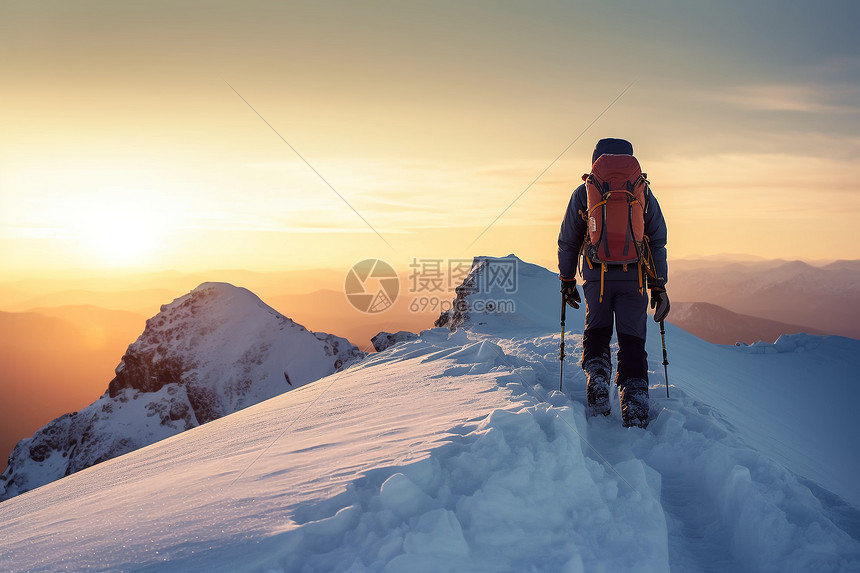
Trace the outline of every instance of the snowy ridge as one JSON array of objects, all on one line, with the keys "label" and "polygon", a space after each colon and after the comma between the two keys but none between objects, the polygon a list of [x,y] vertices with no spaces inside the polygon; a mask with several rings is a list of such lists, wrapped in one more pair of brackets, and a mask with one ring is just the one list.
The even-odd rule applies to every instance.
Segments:
[{"label": "snowy ridge", "polygon": [[[660,375],[651,377],[652,421],[647,430],[621,427],[616,397],[609,418],[586,418],[584,378],[572,359],[565,370],[565,392],[558,392],[557,278],[549,271],[523,263],[515,299],[519,315],[472,312],[470,330],[432,329],[371,356],[344,371],[0,504],[0,560],[10,571],[72,569],[170,571],[495,571],[857,571],[860,566],[860,518],[855,435],[844,428],[852,407],[843,397],[854,381],[847,374],[859,368],[860,342],[849,339],[795,335],[775,344],[742,348],[711,346],[669,325],[671,398],[666,398]],[[648,348],[652,357],[660,356],[659,337],[651,335]],[[581,325],[582,312],[568,311],[568,325]]]},{"label": "snowy ridge", "polygon": [[364,355],[345,339],[321,333],[312,333],[269,307],[250,291],[223,283],[204,283],[188,294],[162,307],[159,313],[147,321],[146,328],[122,358],[107,392],[87,408],[58,418],[16,446],[6,471],[0,480],[0,501],[241,409],[337,371]]}]

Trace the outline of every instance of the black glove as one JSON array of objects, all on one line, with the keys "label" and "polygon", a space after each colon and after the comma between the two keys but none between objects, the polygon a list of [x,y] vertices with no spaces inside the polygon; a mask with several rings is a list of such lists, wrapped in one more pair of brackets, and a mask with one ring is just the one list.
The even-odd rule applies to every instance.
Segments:
[{"label": "black glove", "polygon": [[664,286],[651,286],[651,298],[650,305],[652,309],[655,309],[655,313],[654,318],[655,322],[662,322],[667,316],[670,309],[670,305],[668,297]]},{"label": "black glove", "polygon": [[563,294],[564,300],[567,304],[575,309],[578,309],[581,302],[580,295],[576,286],[576,279],[571,280],[562,280],[561,293]]}]

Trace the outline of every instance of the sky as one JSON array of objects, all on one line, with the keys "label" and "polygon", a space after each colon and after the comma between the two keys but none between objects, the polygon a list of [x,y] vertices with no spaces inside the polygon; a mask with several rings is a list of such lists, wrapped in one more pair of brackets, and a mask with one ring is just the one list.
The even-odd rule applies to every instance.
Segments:
[{"label": "sky", "polygon": [[348,267],[365,258],[382,258],[403,271],[412,260],[509,254],[554,268],[558,228],[571,193],[586,170],[596,140],[608,136],[629,138],[668,220],[670,258],[735,254],[807,260],[860,258],[854,231],[860,216],[860,40],[855,30],[860,8],[855,2],[636,1],[312,2],[79,2],[6,0],[0,6],[0,270],[5,276],[62,274],[70,269],[195,271],[218,268],[277,270]]}]

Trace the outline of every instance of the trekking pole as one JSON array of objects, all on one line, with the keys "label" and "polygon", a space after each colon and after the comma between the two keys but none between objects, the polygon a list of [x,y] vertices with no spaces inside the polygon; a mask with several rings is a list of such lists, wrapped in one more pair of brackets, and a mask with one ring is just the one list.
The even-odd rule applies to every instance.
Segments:
[{"label": "trekking pole", "polygon": [[667,367],[668,365],[667,352],[665,338],[665,332],[664,321],[660,320],[660,330],[662,343],[663,359],[664,372],[666,383],[666,390],[667,398],[669,398],[669,390],[668,371]]},{"label": "trekking pole", "polygon": [[560,368],[559,391],[562,392],[563,374],[563,361],[565,356],[564,347],[565,321],[566,303],[564,293],[562,293],[561,310],[561,338],[559,356],[560,364]]}]

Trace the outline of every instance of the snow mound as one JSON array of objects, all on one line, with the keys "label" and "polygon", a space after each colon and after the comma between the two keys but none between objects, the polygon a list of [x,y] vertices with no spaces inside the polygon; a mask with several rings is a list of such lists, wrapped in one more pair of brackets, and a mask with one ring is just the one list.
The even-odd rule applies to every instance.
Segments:
[{"label": "snow mound", "polygon": [[824,337],[810,335],[803,333],[797,334],[784,334],[778,337],[773,344],[760,341],[746,347],[748,352],[755,353],[768,353],[772,354],[779,353],[803,352],[813,350],[819,346]]},{"label": "snow mound", "polygon": [[[473,332],[503,334],[514,329],[519,333],[544,331],[548,325],[558,326],[560,322],[560,290],[557,274],[537,265],[525,262],[512,254],[505,257],[478,256],[474,258],[472,268],[462,284],[455,289],[456,297],[450,310],[443,311],[434,326],[453,329],[465,328]],[[582,312],[568,309],[568,319]]]}]

